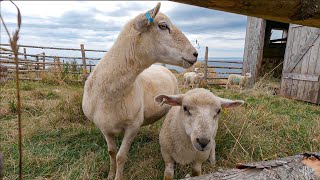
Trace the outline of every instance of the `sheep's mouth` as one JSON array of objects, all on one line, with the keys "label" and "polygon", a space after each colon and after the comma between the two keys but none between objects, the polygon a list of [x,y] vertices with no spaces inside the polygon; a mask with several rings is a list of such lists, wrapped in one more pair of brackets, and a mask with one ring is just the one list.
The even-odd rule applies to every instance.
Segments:
[{"label": "sheep's mouth", "polygon": [[209,144],[205,147],[204,148],[202,147],[198,144],[194,144],[195,149],[199,151],[203,151],[201,152],[206,151],[210,149],[210,145]]},{"label": "sheep's mouth", "polygon": [[195,64],[196,61],[194,62],[188,60],[182,57],[182,58],[187,64],[188,65],[191,67],[194,63]]}]

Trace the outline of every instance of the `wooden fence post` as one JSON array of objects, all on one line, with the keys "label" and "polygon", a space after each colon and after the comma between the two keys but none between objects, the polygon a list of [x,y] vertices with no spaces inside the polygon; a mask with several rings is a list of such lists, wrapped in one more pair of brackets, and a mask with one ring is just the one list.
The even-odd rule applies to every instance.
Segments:
[{"label": "wooden fence post", "polygon": [[42,53],[43,59],[43,70],[45,70],[45,52]]},{"label": "wooden fence post", "polygon": [[84,44],[81,44],[80,47],[81,47],[82,61],[83,66],[82,67],[83,71],[82,72],[82,76],[83,74],[82,80],[83,84],[85,83],[87,75],[86,63],[86,59],[85,54]]},{"label": "wooden fence post", "polygon": [[29,69],[29,61],[28,63],[27,58],[26,52],[27,54],[26,48],[23,48],[24,54],[24,60],[26,60],[27,62],[26,63],[26,67],[28,71]]},{"label": "wooden fence post", "polygon": [[39,56],[37,54],[35,57],[37,63],[36,64],[36,69],[39,70],[40,69],[39,65],[40,67],[39,62]]},{"label": "wooden fence post", "polygon": [[207,82],[208,72],[208,67],[207,69],[208,63],[208,48],[206,45],[205,54],[205,68],[204,66],[205,70],[204,78]]}]

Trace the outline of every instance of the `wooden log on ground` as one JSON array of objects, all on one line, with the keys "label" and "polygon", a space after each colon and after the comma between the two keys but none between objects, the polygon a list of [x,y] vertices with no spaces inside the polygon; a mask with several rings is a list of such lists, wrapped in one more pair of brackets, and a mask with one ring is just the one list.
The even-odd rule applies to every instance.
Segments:
[{"label": "wooden log on ground", "polygon": [[2,180],[4,175],[4,157],[2,153],[0,151],[0,180]]},{"label": "wooden log on ground", "polygon": [[320,0],[209,0],[205,1],[193,0],[171,0],[173,1],[207,8],[229,12],[234,13],[266,19],[276,21],[282,22],[286,23],[299,24],[307,26],[320,27]]},{"label": "wooden log on ground", "polygon": [[266,180],[283,179],[294,179],[301,180],[299,179],[310,180],[320,180],[320,152],[315,153],[306,153],[274,160],[257,162],[245,164],[239,164],[236,166],[237,168],[220,171],[205,175],[196,177],[188,178],[186,179],[193,180],[221,180],[219,179],[228,180],[253,180],[262,179]]}]

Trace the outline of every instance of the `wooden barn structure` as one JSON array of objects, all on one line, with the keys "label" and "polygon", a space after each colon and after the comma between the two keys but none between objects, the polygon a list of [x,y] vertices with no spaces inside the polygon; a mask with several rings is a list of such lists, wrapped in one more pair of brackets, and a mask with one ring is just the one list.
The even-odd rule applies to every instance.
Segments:
[{"label": "wooden barn structure", "polygon": [[[258,76],[270,71],[274,70],[274,76],[281,78],[281,95],[287,97],[320,104],[320,84],[319,80],[320,70],[320,29],[320,0],[262,0],[258,1],[246,0],[209,0],[205,1],[191,0],[172,0],[174,1],[198,6],[213,9],[250,16],[248,18],[243,67],[243,73],[251,72],[253,76],[248,85],[253,86]],[[280,31],[281,37],[273,36],[275,34],[279,34]]]},{"label": "wooden barn structure", "polygon": [[[320,103],[320,84],[319,80],[320,72],[320,29],[318,28],[293,24],[290,24],[267,20],[259,18],[248,17],[244,56],[243,73],[251,72],[253,76],[249,83],[250,86],[253,86],[258,77],[263,75],[273,70],[275,77],[281,78],[280,90],[280,94],[286,97],[314,103]],[[279,36],[272,36],[277,33]]]}]

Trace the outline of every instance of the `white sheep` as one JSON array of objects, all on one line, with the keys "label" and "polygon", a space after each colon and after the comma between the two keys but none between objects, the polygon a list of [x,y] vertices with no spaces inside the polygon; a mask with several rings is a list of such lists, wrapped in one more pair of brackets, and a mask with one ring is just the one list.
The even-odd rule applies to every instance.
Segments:
[{"label": "white sheep", "polygon": [[248,78],[249,80],[252,76],[251,73],[246,73],[245,76],[238,75],[234,74],[230,74],[228,77],[228,80],[226,85],[226,89],[230,88],[231,85],[235,84],[239,85],[240,89],[241,90],[245,88],[246,86],[247,88]]},{"label": "white sheep", "polygon": [[190,83],[193,89],[194,87],[195,85],[197,89],[199,86],[199,85],[203,79],[204,78],[204,74],[203,73],[199,73],[194,76],[191,76],[190,79]]},{"label": "white sheep", "polygon": [[191,85],[193,89],[194,87],[195,85],[198,89],[200,83],[203,79],[204,75],[203,73],[189,72],[188,72],[184,74],[184,87],[189,87]]},{"label": "white sheep", "polygon": [[194,68],[193,72],[194,72],[198,74],[199,72],[199,68]]},{"label": "white sheep", "polygon": [[161,104],[167,104],[173,106],[168,113],[160,131],[159,139],[162,155],[165,162],[165,166],[164,179],[168,180],[173,178],[174,172],[174,163],[176,162],[183,165],[188,164],[192,164],[192,176],[197,176],[201,174],[201,167],[203,162],[208,159],[211,154],[211,159],[215,160],[215,138],[218,126],[218,120],[220,117],[221,108],[228,108],[238,106],[244,103],[244,101],[238,100],[235,101],[218,97],[206,89],[200,88],[191,90],[184,94],[174,95],[167,95],[161,94],[154,99]]},{"label": "white sheep", "polygon": [[[182,32],[172,24],[170,20],[166,15],[159,13],[160,3],[158,3],[156,7],[146,13],[142,13],[127,23],[114,44],[96,66],[92,73],[89,76],[85,83],[82,106],[84,114],[101,130],[107,142],[110,161],[110,170],[108,175],[108,179],[122,179],[123,175],[123,168],[126,161],[128,152],[131,145],[141,126],[150,124],[156,121],[165,115],[171,107],[167,105],[160,107],[154,100],[155,95],[164,93],[173,94],[178,94],[178,84],[176,78],[169,70],[162,66],[150,66],[155,63],[163,63],[181,66],[185,68],[191,67],[197,60],[198,53]],[[124,131],[123,140],[118,152],[117,151],[115,136]]]}]

